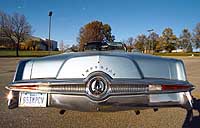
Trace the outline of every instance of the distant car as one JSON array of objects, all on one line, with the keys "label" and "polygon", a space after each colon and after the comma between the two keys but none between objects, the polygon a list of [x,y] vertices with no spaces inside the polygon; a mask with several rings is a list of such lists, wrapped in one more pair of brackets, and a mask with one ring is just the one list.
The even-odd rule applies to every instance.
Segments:
[{"label": "distant car", "polygon": [[18,107],[55,107],[64,110],[91,111],[110,111],[137,110],[152,108],[155,109],[165,107],[181,107],[191,111],[192,107],[192,101],[191,92],[194,87],[187,79],[183,62],[180,60],[160,57],[142,54],[127,53],[125,46],[120,43],[108,43],[92,42],[85,46],[85,52],[69,53],[39,58],[34,58],[20,61],[17,67],[14,79],[6,88],[10,91],[8,95],[8,108],[12,109]]},{"label": "distant car", "polygon": [[160,53],[167,53],[169,51],[165,50],[161,50],[163,51],[160,51]]}]

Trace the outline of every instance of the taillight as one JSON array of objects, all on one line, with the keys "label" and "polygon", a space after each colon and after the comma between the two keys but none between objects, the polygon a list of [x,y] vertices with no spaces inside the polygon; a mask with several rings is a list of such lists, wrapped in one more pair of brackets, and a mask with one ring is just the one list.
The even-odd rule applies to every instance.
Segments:
[{"label": "taillight", "polygon": [[162,86],[160,85],[149,85],[149,91],[161,91],[162,90]]},{"label": "taillight", "polygon": [[162,91],[170,91],[183,90],[187,90],[191,88],[190,86],[182,85],[162,85]]},{"label": "taillight", "polygon": [[181,90],[186,91],[192,88],[191,86],[185,85],[149,85],[149,91],[151,92],[166,91],[183,91]]},{"label": "taillight", "polygon": [[13,94],[12,91],[9,91],[9,94],[7,95],[7,99],[10,100],[13,98]]}]

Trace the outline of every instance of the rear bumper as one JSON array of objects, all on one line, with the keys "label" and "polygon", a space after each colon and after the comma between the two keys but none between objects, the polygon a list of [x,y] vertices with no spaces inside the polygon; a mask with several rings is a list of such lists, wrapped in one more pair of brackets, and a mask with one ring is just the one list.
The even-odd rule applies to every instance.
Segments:
[{"label": "rear bumper", "polygon": [[[105,99],[101,101],[95,101],[85,95],[70,95],[58,94],[54,94],[48,93],[48,98],[47,107],[54,107],[68,110],[85,111],[85,112],[92,111],[97,111],[112,112],[116,111],[133,110],[137,110],[151,108],[173,107],[181,107],[190,110],[193,108],[192,103],[192,98],[190,92],[180,92],[178,93],[154,94],[131,95],[120,95],[110,96]],[[19,92],[13,92],[13,99],[9,101],[8,102],[8,108],[12,109],[18,107]]]},{"label": "rear bumper", "polygon": [[[48,98],[46,106],[49,107],[54,107],[68,110],[85,111],[120,111],[127,110],[136,109],[136,110],[149,108],[170,107],[181,107],[189,110],[192,109],[192,98],[190,93],[193,89],[193,85],[186,81],[169,80],[161,79],[140,79],[136,80],[128,79],[116,79],[112,80],[105,74],[99,73],[105,77],[108,82],[108,86],[106,92],[101,98],[95,99],[91,96],[88,90],[88,84],[90,81],[90,79],[82,80],[83,79],[60,80],[41,80],[21,81],[15,82],[6,87],[13,92],[13,97],[8,103],[8,108],[14,108],[18,107],[19,92],[37,92],[44,93],[48,94]],[[183,87],[187,87],[187,89],[182,88],[178,90],[171,88],[169,88],[173,90],[162,90],[161,85],[169,85],[167,86],[175,85]],[[152,90],[152,85],[160,85],[154,87],[159,87],[158,90]]]}]

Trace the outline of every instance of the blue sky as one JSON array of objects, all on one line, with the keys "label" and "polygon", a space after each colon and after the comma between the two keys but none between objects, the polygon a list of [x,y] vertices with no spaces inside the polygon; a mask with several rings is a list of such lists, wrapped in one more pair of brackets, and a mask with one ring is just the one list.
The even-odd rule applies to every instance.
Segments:
[{"label": "blue sky", "polygon": [[16,12],[23,14],[27,17],[28,21],[32,26],[33,30],[33,35],[44,38],[48,38],[48,19],[49,21],[48,13],[49,9],[53,11],[52,22],[52,27],[51,38],[60,42],[62,39],[65,43],[70,44],[75,43],[77,37],[79,33],[79,29],[86,24],[94,20],[98,20],[108,24],[112,27],[112,33],[116,36],[116,41],[120,41],[125,40],[129,37],[135,37],[139,34],[148,34],[147,29],[154,29],[157,33],[161,34],[164,28],[171,27],[176,35],[179,36],[183,28],[188,28],[191,32],[199,21],[200,23],[200,0],[0,0],[0,10],[10,14]]}]

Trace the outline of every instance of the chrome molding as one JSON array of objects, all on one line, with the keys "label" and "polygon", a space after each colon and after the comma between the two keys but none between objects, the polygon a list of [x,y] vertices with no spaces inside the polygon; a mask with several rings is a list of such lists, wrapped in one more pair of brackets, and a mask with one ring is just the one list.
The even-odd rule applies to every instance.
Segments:
[{"label": "chrome molding", "polygon": [[127,94],[142,93],[148,93],[149,89],[148,91],[148,85],[144,85],[140,84],[142,85],[136,84],[113,84],[112,86],[111,84],[111,89],[110,94]]},{"label": "chrome molding", "polygon": [[[13,91],[22,91],[39,92],[50,93],[54,94],[58,93],[63,94],[82,95],[86,95],[92,99],[95,100],[102,100],[110,96],[115,95],[129,95],[144,94],[148,94],[169,93],[174,93],[173,91],[169,92],[164,92],[160,91],[156,92],[149,91],[149,85],[178,85],[191,86],[190,90],[179,90],[182,91],[191,91],[195,87],[186,81],[171,80],[161,79],[131,79],[111,79],[107,74],[100,72],[96,72],[94,73],[89,75],[89,78],[84,79],[64,80],[38,80],[20,81],[12,83],[8,86],[6,88]],[[106,84],[106,86],[104,90],[101,94],[94,96],[89,89],[91,85],[91,81],[97,78],[101,78]],[[34,90],[27,90],[27,88],[19,88],[22,87],[28,87],[30,86],[34,86],[38,87]]]}]

